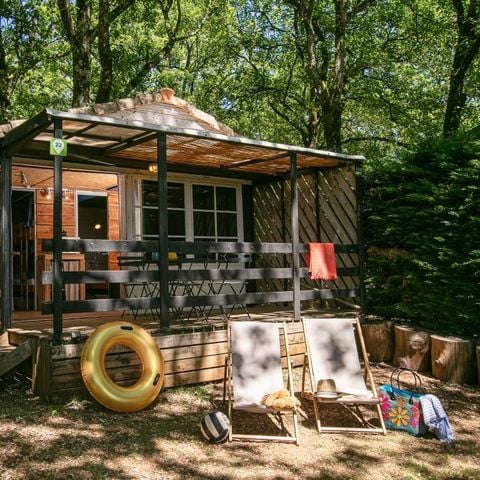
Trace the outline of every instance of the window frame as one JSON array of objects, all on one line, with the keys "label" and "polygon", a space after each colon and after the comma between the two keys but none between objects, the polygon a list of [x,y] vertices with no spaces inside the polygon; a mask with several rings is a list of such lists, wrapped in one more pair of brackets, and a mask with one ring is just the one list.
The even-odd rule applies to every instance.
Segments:
[{"label": "window frame", "polygon": [[[167,178],[167,183],[182,183],[184,186],[185,222],[185,241],[190,242],[194,242],[194,231],[193,185],[203,185],[208,186],[234,188],[236,197],[237,240],[227,240],[233,242],[237,241],[241,243],[244,239],[244,226],[243,197],[242,186],[252,182],[231,179],[202,177],[191,175],[179,176],[181,175],[172,175]],[[157,237],[143,235],[143,209],[142,182],[147,181],[156,181],[156,177],[149,175],[135,177],[133,183],[133,207],[134,211],[133,218],[134,226],[133,237],[138,240],[153,239]],[[215,217],[215,241],[218,241],[218,235],[217,220]],[[218,212],[223,213],[225,210],[217,210],[215,201],[214,210],[216,216]],[[169,240],[178,240],[178,237],[173,239],[169,233]],[[155,207],[147,207],[145,208],[155,209]],[[177,207],[171,210],[179,210]],[[233,214],[233,210],[229,212]]]}]

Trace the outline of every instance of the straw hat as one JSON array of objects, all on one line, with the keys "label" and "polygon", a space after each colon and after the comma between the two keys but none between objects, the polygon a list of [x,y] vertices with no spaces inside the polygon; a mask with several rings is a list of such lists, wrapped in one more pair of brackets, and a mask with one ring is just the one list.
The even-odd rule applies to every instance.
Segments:
[{"label": "straw hat", "polygon": [[335,381],[332,379],[320,379],[317,384],[317,390],[316,395],[323,398],[337,398],[341,396],[341,393],[337,392],[336,387]]},{"label": "straw hat", "polygon": [[334,380],[332,379],[320,379],[317,384],[317,392],[336,392],[336,385]]}]

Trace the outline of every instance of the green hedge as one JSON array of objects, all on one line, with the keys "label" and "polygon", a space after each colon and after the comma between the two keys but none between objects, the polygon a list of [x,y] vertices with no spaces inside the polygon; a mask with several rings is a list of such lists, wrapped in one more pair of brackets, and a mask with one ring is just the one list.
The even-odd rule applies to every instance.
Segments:
[{"label": "green hedge", "polygon": [[464,136],[430,142],[420,147],[417,152],[374,168],[367,169],[364,174],[365,194],[365,239],[367,250],[367,299],[366,312],[390,318],[399,317],[423,328],[455,334],[473,335],[480,333],[480,141]]}]

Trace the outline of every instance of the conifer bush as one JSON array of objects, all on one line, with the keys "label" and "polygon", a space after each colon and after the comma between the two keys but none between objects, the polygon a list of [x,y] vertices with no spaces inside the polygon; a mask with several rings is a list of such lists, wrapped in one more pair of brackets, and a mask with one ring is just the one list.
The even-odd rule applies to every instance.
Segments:
[{"label": "conifer bush", "polygon": [[439,139],[424,144],[414,153],[365,171],[364,233],[367,252],[367,313],[406,320],[419,327],[451,334],[477,335],[480,331],[480,141],[464,135],[446,139]]}]

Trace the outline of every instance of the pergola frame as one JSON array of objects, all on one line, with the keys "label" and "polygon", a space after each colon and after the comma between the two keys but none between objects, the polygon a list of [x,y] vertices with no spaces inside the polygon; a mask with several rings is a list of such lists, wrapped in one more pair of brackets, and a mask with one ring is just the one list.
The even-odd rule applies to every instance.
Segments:
[{"label": "pergola frame", "polygon": [[[160,324],[162,328],[169,328],[169,271],[168,250],[173,242],[168,242],[167,201],[167,171],[178,171],[190,173],[204,173],[208,171],[210,175],[230,176],[258,181],[289,176],[291,189],[291,230],[292,280],[294,319],[300,319],[300,250],[298,219],[298,191],[297,183],[299,172],[326,167],[331,168],[348,164],[359,165],[364,158],[360,156],[351,156],[307,148],[229,136],[207,131],[164,127],[135,121],[65,112],[48,109],[10,131],[0,140],[1,178],[1,251],[2,331],[10,328],[13,304],[11,254],[11,177],[13,160],[35,164],[36,160],[52,160],[48,147],[50,137],[68,139],[69,162],[75,162],[76,168],[87,170],[94,165],[104,165],[106,169],[124,168],[147,169],[150,162],[155,161],[157,165],[159,241],[147,248],[159,252]],[[64,158],[55,154],[53,158],[54,178],[53,282],[53,343],[61,344],[64,307],[61,290],[65,280],[62,270],[62,253],[69,245],[69,241],[62,240],[62,174]],[[198,167],[195,157],[182,160],[178,139],[185,138],[190,145],[205,145],[198,153],[209,161]],[[116,248],[126,251],[135,251],[134,242],[117,242]],[[70,242],[71,248],[78,248],[81,243],[85,252],[85,241]],[[114,136],[112,132],[124,132],[125,136]],[[108,244],[113,242],[96,240],[96,244]],[[170,140],[174,146],[172,155],[168,144]],[[255,250],[255,246],[250,245],[243,248]],[[237,247],[226,246],[227,251]]]}]

